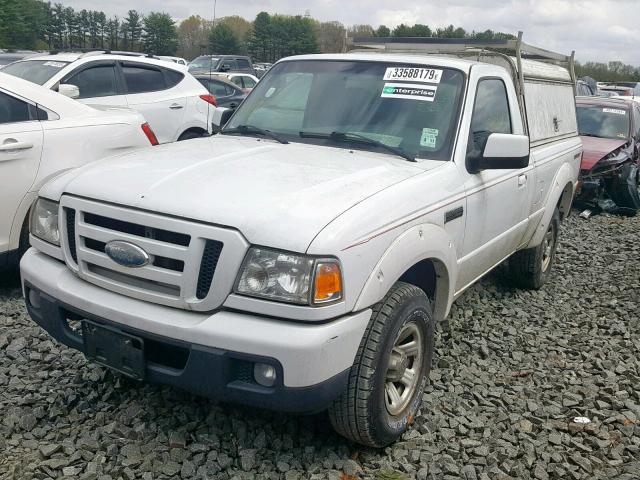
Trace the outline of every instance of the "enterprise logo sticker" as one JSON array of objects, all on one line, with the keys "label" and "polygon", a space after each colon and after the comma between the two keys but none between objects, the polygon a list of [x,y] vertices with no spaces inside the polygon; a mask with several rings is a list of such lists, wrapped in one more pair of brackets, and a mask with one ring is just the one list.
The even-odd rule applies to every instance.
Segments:
[{"label": "enterprise logo sticker", "polygon": [[382,98],[395,98],[415,100],[426,101],[434,101],[437,89],[437,87],[428,85],[419,84],[397,83],[385,83],[381,95]]}]

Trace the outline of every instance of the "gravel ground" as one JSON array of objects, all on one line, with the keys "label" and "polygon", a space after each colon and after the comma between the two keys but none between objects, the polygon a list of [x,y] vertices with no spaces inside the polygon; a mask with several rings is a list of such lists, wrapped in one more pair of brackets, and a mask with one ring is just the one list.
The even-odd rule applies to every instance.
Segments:
[{"label": "gravel ground", "polygon": [[[601,215],[585,221],[575,215],[563,225],[561,244],[551,282],[538,293],[512,289],[500,268],[461,297],[438,335],[436,362],[421,413],[401,441],[384,450],[362,449],[333,434],[326,416],[297,417],[214,403],[170,388],[133,383],[86,362],[81,354],[56,344],[27,318],[16,280],[5,279],[0,286],[0,479],[59,478],[145,480],[167,478],[236,479],[432,479],[636,479],[640,478],[640,346],[638,308],[640,304],[640,220]],[[588,417],[590,424],[572,422],[575,417]]]}]

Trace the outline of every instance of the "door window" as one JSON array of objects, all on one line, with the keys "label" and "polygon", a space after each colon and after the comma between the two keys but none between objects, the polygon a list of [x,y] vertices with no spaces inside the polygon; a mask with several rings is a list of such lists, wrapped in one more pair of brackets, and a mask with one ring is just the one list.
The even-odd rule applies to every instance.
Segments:
[{"label": "door window", "polygon": [[242,77],[236,76],[238,77],[235,77],[231,78],[231,82],[241,88],[243,88]]},{"label": "door window", "polygon": [[11,96],[4,93],[0,92],[0,124],[24,122],[31,120],[28,104]]},{"label": "door window", "polygon": [[236,60],[228,58],[222,60],[221,65],[227,65],[231,71],[237,70]]},{"label": "door window", "polygon": [[162,90],[166,88],[164,76],[161,70],[143,65],[124,64],[123,67],[123,72],[128,93],[133,94],[149,92]]},{"label": "door window", "polygon": [[79,98],[91,98],[118,95],[115,65],[102,65],[98,66],[92,67],[83,70],[74,75],[64,82],[65,83],[77,86],[80,92]]},{"label": "door window", "polygon": [[467,147],[468,158],[476,158],[481,155],[485,144],[488,138],[491,133],[503,133],[507,134],[512,133],[512,130],[508,99],[505,85],[503,81],[499,79],[484,79],[479,82],[476,94],[475,103],[472,115],[469,140]]},{"label": "door window", "polygon": [[249,61],[245,59],[237,59],[237,63],[238,69],[245,70],[251,69]]},{"label": "door window", "polygon": [[228,91],[226,86],[224,83],[213,80],[208,80],[208,91],[216,97],[223,97],[228,95]]},{"label": "door window", "polygon": [[633,110],[634,114],[634,130],[635,130],[634,134],[636,138],[636,139],[640,140],[640,106],[635,106]]},{"label": "door window", "polygon": [[254,88],[256,84],[255,80],[254,80],[250,77],[243,77],[244,87],[247,88]]}]

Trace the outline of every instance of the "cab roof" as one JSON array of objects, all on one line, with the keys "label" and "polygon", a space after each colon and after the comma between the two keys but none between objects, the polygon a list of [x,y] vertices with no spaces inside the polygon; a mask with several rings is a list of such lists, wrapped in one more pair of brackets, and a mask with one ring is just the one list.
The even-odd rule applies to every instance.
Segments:
[{"label": "cab roof", "polygon": [[401,54],[379,53],[347,53],[345,54],[315,54],[294,56],[285,58],[279,61],[310,60],[317,60],[334,61],[338,60],[347,61],[365,61],[386,63],[411,64],[422,64],[426,66],[438,66],[446,68],[453,68],[468,73],[472,65],[478,64],[481,62],[457,58],[433,55],[417,54]]}]

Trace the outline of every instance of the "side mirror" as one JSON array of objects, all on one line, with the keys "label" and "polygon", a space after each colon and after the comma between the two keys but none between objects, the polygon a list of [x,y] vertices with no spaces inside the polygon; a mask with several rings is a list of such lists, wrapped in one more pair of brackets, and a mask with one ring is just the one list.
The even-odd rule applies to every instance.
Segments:
[{"label": "side mirror", "polygon": [[224,127],[232,115],[234,111],[233,109],[222,107],[217,107],[214,112],[212,121],[215,131],[218,131]]},{"label": "side mirror", "polygon": [[228,64],[222,64],[219,70],[222,72],[227,72],[231,70],[231,66]]},{"label": "side mirror", "polygon": [[525,135],[493,133],[487,137],[481,156],[470,160],[470,165],[474,172],[491,169],[519,169],[527,167],[529,163],[530,147],[529,137]]},{"label": "side mirror", "polygon": [[80,91],[78,87],[74,85],[68,84],[60,84],[58,87],[58,93],[59,93],[67,97],[74,99],[76,99],[80,97]]}]

